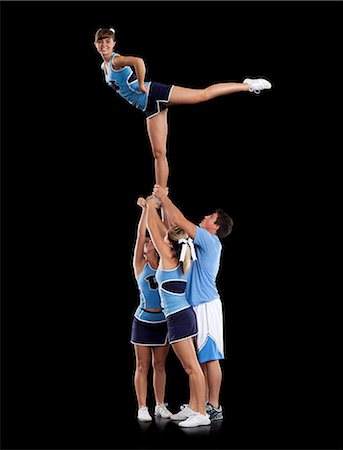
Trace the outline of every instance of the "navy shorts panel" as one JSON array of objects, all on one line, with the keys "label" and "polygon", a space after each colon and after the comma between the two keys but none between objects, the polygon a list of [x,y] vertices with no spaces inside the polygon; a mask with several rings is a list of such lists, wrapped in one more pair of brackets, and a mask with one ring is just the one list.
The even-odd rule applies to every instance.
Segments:
[{"label": "navy shorts panel", "polygon": [[131,336],[130,340],[132,344],[151,346],[162,346],[166,345],[167,341],[167,335],[168,331],[166,322],[160,323],[149,323],[140,321],[134,316],[132,323],[131,332]]},{"label": "navy shorts panel", "polygon": [[170,92],[173,85],[168,85],[155,82],[151,82],[148,97],[147,106],[144,112],[146,118],[151,117],[168,108],[168,104]]},{"label": "navy shorts panel", "polygon": [[175,341],[181,340],[196,335],[198,331],[197,326],[196,316],[194,311],[192,307],[190,307],[173,314],[172,314],[167,317],[168,333],[169,342],[172,343]]}]

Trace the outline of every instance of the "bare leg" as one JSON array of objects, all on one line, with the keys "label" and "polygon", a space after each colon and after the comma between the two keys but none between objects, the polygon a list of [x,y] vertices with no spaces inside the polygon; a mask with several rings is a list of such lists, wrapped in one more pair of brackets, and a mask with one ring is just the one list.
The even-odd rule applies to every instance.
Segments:
[{"label": "bare leg", "polygon": [[182,104],[193,104],[205,102],[214,98],[217,97],[245,91],[249,91],[249,85],[246,83],[242,83],[229,82],[225,83],[220,83],[214,84],[206,88],[202,89],[198,89],[186,88],[178,86],[174,86],[171,92],[169,104],[171,105]]},{"label": "bare leg", "polygon": [[169,345],[158,347],[152,347],[153,358],[152,362],[153,368],[153,383],[155,396],[156,404],[164,403],[165,393],[166,380],[165,363],[166,359],[169,349]]},{"label": "bare leg", "polygon": [[151,359],[151,348],[146,346],[134,345],[136,358],[136,367],[135,371],[134,380],[136,395],[138,404],[138,408],[146,406],[148,378],[148,373],[150,365]]},{"label": "bare leg", "polygon": [[208,380],[207,367],[206,363],[200,363],[202,369],[204,374],[205,380],[205,387],[206,401],[209,401],[209,389]]},{"label": "bare leg", "polygon": [[220,405],[219,398],[222,380],[222,372],[220,364],[218,360],[213,360],[215,361],[211,361],[201,364],[206,367],[208,384],[209,392],[208,400],[216,409]]},{"label": "bare leg", "polygon": [[146,120],[147,126],[147,130],[151,146],[154,159],[155,171],[155,182],[164,188],[167,187],[169,172],[169,168],[166,154],[167,152],[167,137],[168,133],[167,110],[165,110]]},{"label": "bare leg", "polygon": [[202,414],[205,414],[205,381],[204,376],[197,358],[194,346],[192,339],[186,339],[172,344],[173,349],[185,370],[189,378],[190,391],[195,399],[190,399],[189,406],[193,410]]}]

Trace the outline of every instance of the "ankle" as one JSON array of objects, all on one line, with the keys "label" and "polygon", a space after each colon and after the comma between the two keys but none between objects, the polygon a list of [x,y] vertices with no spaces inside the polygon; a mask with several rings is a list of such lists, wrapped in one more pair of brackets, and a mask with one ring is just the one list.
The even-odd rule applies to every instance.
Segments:
[{"label": "ankle", "polygon": [[220,407],[219,403],[211,402],[209,402],[209,406],[210,405],[216,409],[218,409]]}]

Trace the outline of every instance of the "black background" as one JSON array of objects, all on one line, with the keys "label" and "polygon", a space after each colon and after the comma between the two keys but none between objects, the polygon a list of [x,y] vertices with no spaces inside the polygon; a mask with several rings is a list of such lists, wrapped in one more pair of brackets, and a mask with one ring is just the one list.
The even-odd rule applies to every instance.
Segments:
[{"label": "black background", "polygon": [[[342,103],[340,58],[342,2],[74,2],[1,2],[2,116],[2,448],[340,448],[338,429],[339,417],[338,295],[333,288],[338,272],[331,260],[339,255],[333,233],[340,207],[337,199],[339,168],[337,159],[342,146],[338,111]],[[136,407],[132,381],[134,357],[128,340],[132,314],[138,301],[131,266],[133,243],[139,210],[135,203],[139,195],[148,195],[153,185],[153,164],[142,115],[119,98],[104,84],[100,67],[101,59],[93,47],[94,33],[101,26],[114,26],[117,31],[117,49],[121,54],[142,56],[147,64],[147,79],[198,88],[216,82],[263,76],[272,81],[274,90],[257,95],[241,93],[193,106],[175,106],[169,111],[170,132],[168,146],[171,197],[190,220],[197,222],[203,214],[222,206],[234,219],[234,233],[224,241],[223,261],[218,283],[225,310],[227,360],[223,361],[224,376],[222,399],[226,420],[215,426],[183,432],[174,423],[158,422],[145,427],[136,423]],[[187,398],[187,383],[181,367],[171,352],[168,361],[167,401],[174,412]]]}]

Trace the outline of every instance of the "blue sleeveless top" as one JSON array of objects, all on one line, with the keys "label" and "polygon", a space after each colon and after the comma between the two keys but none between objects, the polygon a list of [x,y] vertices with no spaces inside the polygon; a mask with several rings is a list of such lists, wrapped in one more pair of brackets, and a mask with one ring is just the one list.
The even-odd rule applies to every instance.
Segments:
[{"label": "blue sleeveless top", "polygon": [[140,299],[140,303],[134,315],[137,319],[142,321],[149,322],[163,322],[166,320],[165,316],[163,312],[152,312],[144,311],[144,309],[155,308],[162,309],[161,301],[155,276],[157,271],[151,267],[147,261],[142,271],[136,278],[137,283],[139,291]]},{"label": "blue sleeveless top", "polygon": [[[140,91],[136,74],[135,74],[130,66],[126,66],[119,70],[114,70],[112,64],[113,58],[120,55],[114,52],[111,57],[108,67],[109,73],[104,72],[105,74],[106,83],[111,87],[123,98],[129,103],[139,109],[145,111],[147,104],[148,94]],[[143,82],[149,88],[151,82]]]},{"label": "blue sleeveless top", "polygon": [[162,306],[164,314],[166,317],[177,312],[190,307],[191,306],[187,300],[185,294],[187,281],[186,280],[186,275],[183,274],[179,265],[175,269],[167,270],[163,270],[158,267],[156,274],[156,280],[158,283]]}]

